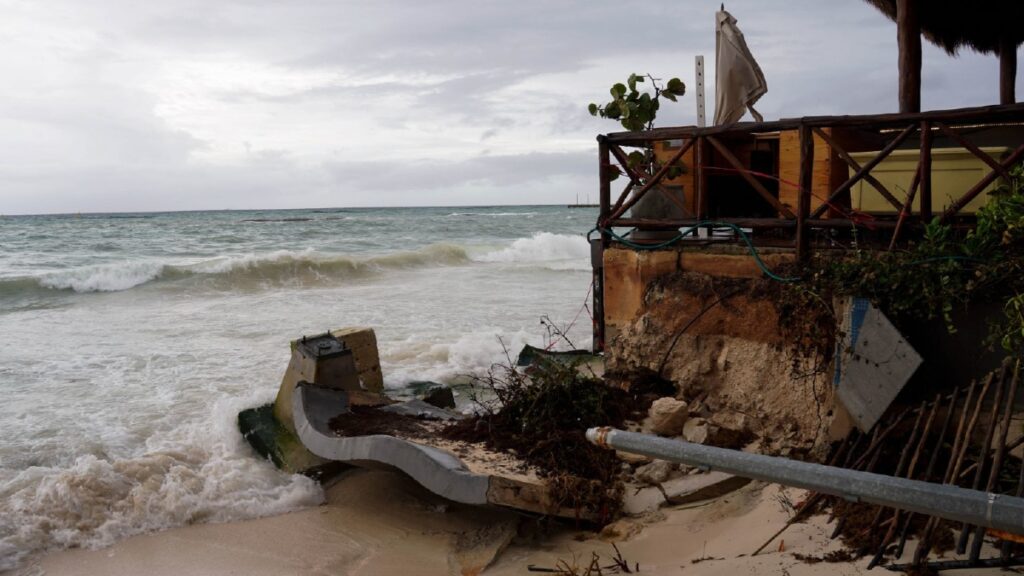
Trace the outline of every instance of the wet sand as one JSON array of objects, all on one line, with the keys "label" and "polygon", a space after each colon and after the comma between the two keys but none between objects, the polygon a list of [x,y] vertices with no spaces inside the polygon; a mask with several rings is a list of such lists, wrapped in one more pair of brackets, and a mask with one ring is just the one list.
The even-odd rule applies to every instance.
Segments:
[{"label": "wet sand", "polygon": [[131,538],[102,550],[71,550],[52,553],[26,565],[14,574],[109,576],[145,574],[156,576],[243,574],[247,576],[282,575],[475,574],[501,551],[485,575],[527,575],[529,564],[553,569],[559,561],[587,565],[595,552],[606,566],[614,552],[608,540],[615,539],[624,557],[631,565],[639,563],[640,573],[721,576],[748,574],[830,575],[839,576],[865,573],[866,561],[809,564],[793,556],[797,554],[819,557],[842,546],[828,537],[832,530],[823,515],[792,526],[763,553],[753,558],[749,555],[789,517],[783,502],[799,502],[803,491],[755,483],[715,500],[675,509],[667,508],[643,517],[623,520],[601,534],[564,528],[541,531],[535,522],[525,522],[510,544],[517,522],[514,513],[451,504],[428,493],[404,476],[384,471],[353,470],[327,488],[325,505],[289,514],[236,523],[193,526]]}]

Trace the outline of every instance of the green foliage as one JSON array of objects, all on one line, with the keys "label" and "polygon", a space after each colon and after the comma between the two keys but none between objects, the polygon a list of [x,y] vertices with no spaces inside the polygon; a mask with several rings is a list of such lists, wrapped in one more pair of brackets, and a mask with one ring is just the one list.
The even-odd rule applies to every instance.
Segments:
[{"label": "green foliage", "polygon": [[[662,87],[652,75],[631,74],[625,83],[615,83],[610,90],[612,100],[601,106],[595,103],[589,104],[588,109],[591,115],[619,121],[624,128],[631,131],[636,131],[652,128],[659,109],[661,96],[675,102],[677,97],[685,94],[685,84],[677,78],[672,78]],[[637,90],[637,84],[645,83],[649,80],[654,93]]]},{"label": "green foliage", "polygon": [[801,293],[811,292],[823,303],[829,296],[848,295],[868,298],[895,321],[942,318],[950,334],[957,331],[954,319],[956,311],[965,311],[969,303],[1004,302],[1004,319],[991,327],[989,344],[999,344],[1009,353],[1020,353],[1024,348],[1024,170],[1019,166],[1012,171],[1012,180],[993,192],[988,203],[977,212],[976,227],[965,234],[936,220],[926,224],[922,239],[908,249],[896,251],[859,250],[847,259],[832,259],[814,263],[802,283],[791,289]]},{"label": "green foliage", "polygon": [[[626,83],[616,83],[610,89],[612,100],[602,106],[591,102],[587,108],[592,116],[606,118],[618,121],[626,130],[637,131],[653,128],[662,97],[674,102],[685,93],[685,84],[678,78],[672,78],[663,86],[651,74],[643,75],[634,73],[629,76]],[[628,154],[626,169],[638,177],[640,185],[662,168],[651,149],[646,147],[643,151],[633,151]],[[670,180],[678,177],[686,172],[686,166],[678,160],[668,170],[665,177]],[[609,180],[613,181],[623,174],[623,167],[612,165],[609,168]],[[638,90],[637,85],[649,82],[652,92]]]}]

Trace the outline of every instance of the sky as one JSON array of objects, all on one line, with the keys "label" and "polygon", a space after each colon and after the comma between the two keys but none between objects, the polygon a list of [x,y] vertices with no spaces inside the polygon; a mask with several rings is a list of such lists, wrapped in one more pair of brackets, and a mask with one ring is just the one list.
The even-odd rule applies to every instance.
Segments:
[{"label": "sky", "polygon": [[[713,117],[714,15],[720,1],[482,0],[287,0],[0,0],[0,214],[377,206],[555,204],[597,199],[596,134],[621,130],[613,121],[590,117],[587,104],[607,101],[609,87],[636,72],[683,79],[688,95],[661,108],[657,126],[694,124],[694,55],[706,56],[708,116]],[[860,0],[731,0],[727,4],[767,77],[769,91],[756,106],[766,120],[810,115],[896,112],[897,106],[896,25]],[[966,51],[954,59],[927,43],[923,51],[923,110],[992,104],[998,102],[998,59]]]}]

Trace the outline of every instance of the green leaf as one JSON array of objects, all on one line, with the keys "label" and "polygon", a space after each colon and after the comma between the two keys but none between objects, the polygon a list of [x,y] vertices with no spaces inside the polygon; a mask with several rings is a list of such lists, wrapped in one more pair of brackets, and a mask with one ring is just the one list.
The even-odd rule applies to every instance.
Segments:
[{"label": "green leaf", "polygon": [[665,91],[669,92],[677,96],[681,96],[685,94],[685,84],[678,78],[672,78],[667,82],[666,86]]},{"label": "green leaf", "polygon": [[628,86],[631,91],[636,91],[636,84],[637,78],[636,74],[631,74],[628,79],[627,82]]},{"label": "green leaf", "polygon": [[619,102],[614,101],[608,103],[605,107],[603,113],[605,117],[613,119],[617,119],[620,117],[621,113]]},{"label": "green leaf", "polygon": [[632,151],[627,157],[627,163],[632,169],[642,164],[644,160],[644,153],[637,151]]},{"label": "green leaf", "polygon": [[626,92],[626,86],[621,83],[615,83],[611,88],[610,93],[614,99],[622,99]]},{"label": "green leaf", "polygon": [[589,112],[591,115],[596,117],[598,114],[598,106],[594,103],[590,103],[588,107]]},{"label": "green leaf", "polygon": [[670,92],[664,91],[662,91],[660,95],[674,102],[677,101],[676,96]]}]

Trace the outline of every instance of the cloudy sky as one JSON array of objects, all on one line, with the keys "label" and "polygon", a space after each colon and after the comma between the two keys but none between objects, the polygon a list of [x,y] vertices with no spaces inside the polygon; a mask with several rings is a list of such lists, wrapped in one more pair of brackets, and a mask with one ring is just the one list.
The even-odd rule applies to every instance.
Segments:
[{"label": "cloudy sky", "polygon": [[[289,0],[0,0],[0,211],[5,214],[61,212],[362,206],[563,203],[596,194],[595,134],[617,129],[614,123],[588,116],[586,104],[606,99],[608,86],[636,71],[681,78],[692,88],[694,54],[704,54],[713,71],[715,1],[483,0]],[[896,26],[859,0],[732,0],[727,2],[768,78],[769,92],[757,106],[767,119],[807,115],[896,111]],[[995,57],[964,53],[954,60],[929,45],[924,52],[924,110],[996,103],[998,67]],[[663,111],[658,125],[694,123],[693,91]]]}]

